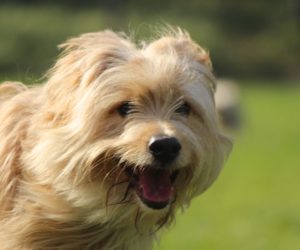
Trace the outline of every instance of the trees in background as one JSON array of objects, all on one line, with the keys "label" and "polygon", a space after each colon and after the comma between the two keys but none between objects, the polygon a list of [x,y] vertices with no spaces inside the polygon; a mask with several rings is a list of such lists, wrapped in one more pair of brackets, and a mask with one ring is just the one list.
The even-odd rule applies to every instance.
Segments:
[{"label": "trees in background", "polygon": [[[40,63],[44,55],[53,59],[57,53],[54,48],[55,44],[78,32],[90,31],[91,27],[106,27],[121,29],[136,29],[140,31],[146,27],[141,25],[149,23],[156,24],[162,21],[181,26],[188,30],[196,40],[210,49],[217,73],[223,76],[256,77],[300,77],[300,52],[299,48],[300,40],[300,6],[298,0],[256,0],[252,1],[244,0],[212,0],[208,1],[188,0],[184,1],[176,0],[91,0],[2,0],[0,6],[3,12],[0,16],[0,73],[5,74],[10,70],[14,71],[14,65],[21,65],[22,70],[26,66],[35,73],[35,68],[40,71],[49,66],[50,62]],[[60,8],[60,18],[74,19],[74,26],[71,21],[67,25],[63,22],[60,26],[54,19],[49,25],[40,30],[32,24],[25,29],[18,28],[18,24],[23,26],[26,20],[11,20],[16,17],[22,19],[26,16],[27,8],[31,8],[31,14],[36,15],[37,21],[44,18],[42,13],[45,9],[45,5]],[[96,24],[98,19],[92,17],[97,9],[102,16],[98,26]],[[9,18],[5,19],[4,11],[13,11],[18,8],[18,14],[11,15],[6,13]],[[53,13],[53,18],[58,20],[57,13]],[[25,8],[23,15],[19,9]],[[94,10],[89,16],[89,10]],[[48,28],[52,32],[45,32]],[[82,11],[85,15],[79,15]],[[18,45],[18,48],[11,48]],[[85,16],[88,20],[83,20]]]}]

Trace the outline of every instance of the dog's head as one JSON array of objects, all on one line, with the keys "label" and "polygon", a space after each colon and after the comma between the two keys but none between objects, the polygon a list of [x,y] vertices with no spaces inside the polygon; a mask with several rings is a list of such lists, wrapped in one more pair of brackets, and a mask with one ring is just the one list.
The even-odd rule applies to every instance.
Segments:
[{"label": "dog's head", "polygon": [[[218,175],[231,146],[229,141],[221,135],[217,126],[214,99],[215,81],[211,71],[211,64],[207,52],[193,42],[187,34],[181,31],[171,32],[154,41],[137,47],[124,36],[109,31],[105,32],[86,34],[78,38],[72,39],[62,45],[65,51],[49,74],[49,79],[44,91],[44,102],[38,130],[44,131],[39,134],[40,143],[33,150],[31,156],[35,172],[49,183],[77,207],[91,209],[88,211],[97,211],[104,206],[116,211],[121,207],[127,206],[132,211],[137,209],[148,213],[163,214],[179,206],[186,206],[191,199],[209,187]],[[94,212],[95,219],[103,214]],[[126,213],[124,209],[118,215]]]}]

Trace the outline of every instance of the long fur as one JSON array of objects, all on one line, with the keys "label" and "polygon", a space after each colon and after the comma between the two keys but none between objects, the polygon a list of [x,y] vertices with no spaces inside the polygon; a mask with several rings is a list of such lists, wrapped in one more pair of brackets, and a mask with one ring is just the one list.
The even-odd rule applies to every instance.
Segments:
[{"label": "long fur", "polygon": [[[177,210],[188,206],[191,199],[205,191],[214,181],[218,175],[231,147],[230,141],[221,134],[217,125],[213,95],[216,85],[212,72],[211,63],[207,52],[191,40],[188,34],[180,30],[165,33],[154,41],[138,46],[131,42],[125,35],[107,31],[86,34],[69,40],[60,46],[64,51],[53,68],[48,72],[46,82],[39,86],[28,88],[19,83],[7,82],[0,86],[0,244],[2,250],[43,250],[150,249],[160,227],[169,225],[173,221]],[[124,170],[129,166],[136,172],[151,164],[151,156],[146,148],[150,137],[156,134],[165,134],[176,136],[182,143],[182,152],[171,168],[180,170],[174,185],[176,194],[171,204],[164,209],[154,210],[147,207],[138,199]],[[127,118],[121,117],[116,110],[126,100],[133,102],[136,110]],[[184,98],[193,107],[189,117],[181,117],[175,112]]]}]

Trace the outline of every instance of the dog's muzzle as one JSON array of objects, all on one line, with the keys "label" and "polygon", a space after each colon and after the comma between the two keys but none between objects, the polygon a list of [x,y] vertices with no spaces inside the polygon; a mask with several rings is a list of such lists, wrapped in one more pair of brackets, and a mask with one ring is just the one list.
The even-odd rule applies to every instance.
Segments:
[{"label": "dog's muzzle", "polygon": [[134,167],[128,167],[126,170],[127,175],[131,176],[131,181],[138,197],[147,207],[154,209],[162,209],[168,206],[174,200],[175,192],[174,183],[179,171],[172,168],[172,164],[179,155],[181,149],[181,145],[176,137],[162,136],[156,136],[151,138],[148,144],[148,149],[153,158],[153,162],[149,165],[137,168],[133,171]]}]

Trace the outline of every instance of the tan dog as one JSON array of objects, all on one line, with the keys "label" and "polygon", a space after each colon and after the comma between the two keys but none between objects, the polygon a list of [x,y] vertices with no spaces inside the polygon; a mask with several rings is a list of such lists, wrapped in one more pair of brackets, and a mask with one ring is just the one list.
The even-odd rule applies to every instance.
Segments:
[{"label": "tan dog", "polygon": [[192,198],[202,193],[214,182],[231,147],[230,141],[220,134],[217,124],[213,95],[215,83],[208,54],[191,40],[188,34],[179,30],[165,33],[158,40],[136,47],[126,36],[108,31],[86,34],[68,41],[60,47],[65,48],[61,57],[50,71],[45,84],[37,87],[28,88],[18,83],[4,83],[0,88],[0,250],[67,250],[128,249],[133,250],[150,249],[158,229],[172,221],[177,209],[188,206]]}]

